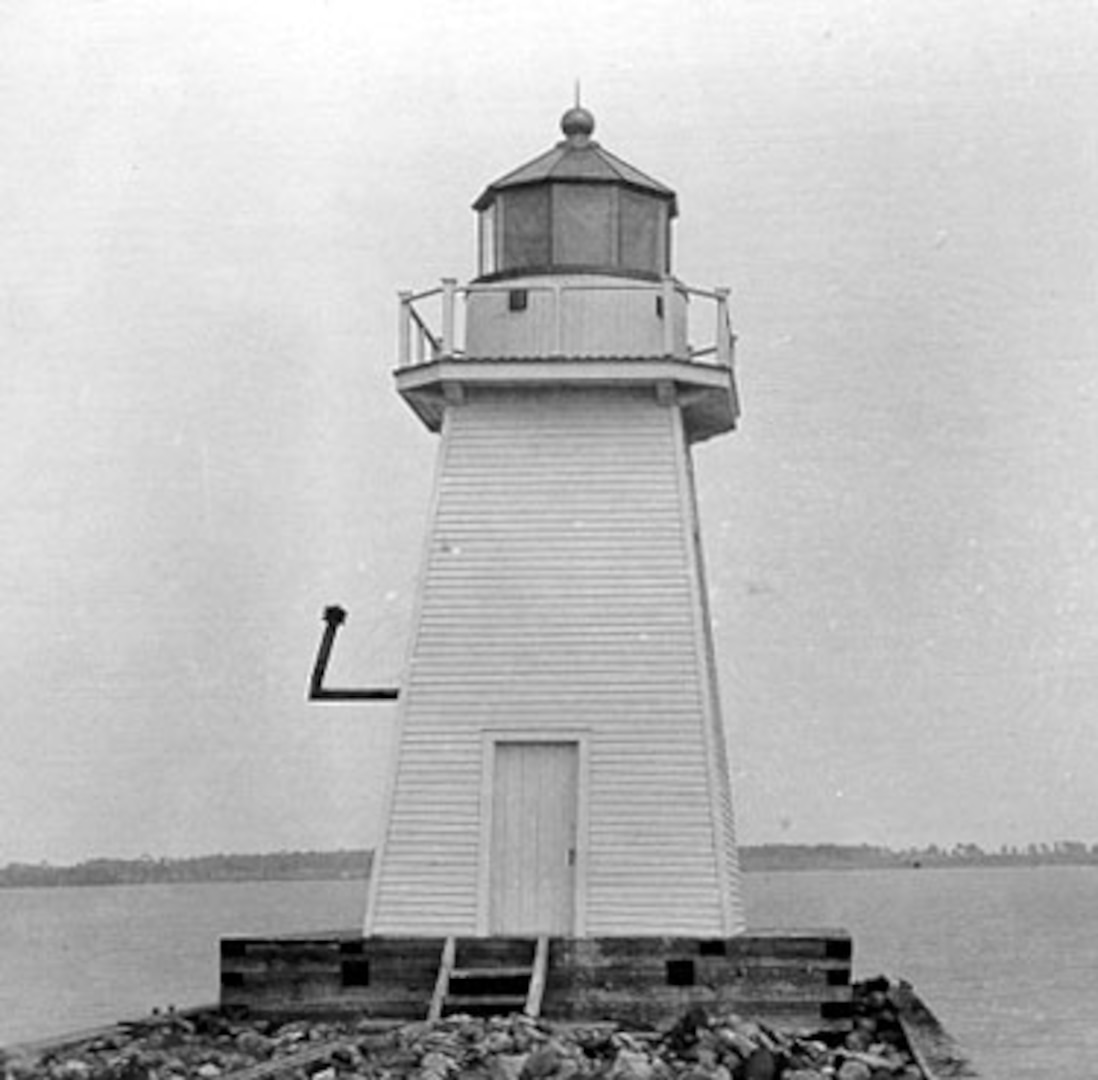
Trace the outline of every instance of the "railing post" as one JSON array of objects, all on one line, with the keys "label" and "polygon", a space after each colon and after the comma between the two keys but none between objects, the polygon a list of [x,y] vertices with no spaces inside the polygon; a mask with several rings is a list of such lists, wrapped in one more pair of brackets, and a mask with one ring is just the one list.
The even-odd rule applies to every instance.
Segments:
[{"label": "railing post", "polygon": [[455,296],[457,282],[456,278],[442,278],[442,324],[441,353],[443,357],[452,356],[454,352]]},{"label": "railing post", "polygon": [[398,330],[398,367],[408,366],[411,356],[411,298],[413,294],[411,290],[403,290],[398,293],[400,304]]},{"label": "railing post", "polygon": [[716,355],[718,363],[727,366],[731,366],[732,339],[728,301],[730,291],[729,287],[714,287],[717,299]]},{"label": "railing post", "polygon": [[674,279],[666,275],[662,280],[663,338],[663,352],[665,357],[672,357],[674,353],[674,314],[673,305],[675,297]]}]

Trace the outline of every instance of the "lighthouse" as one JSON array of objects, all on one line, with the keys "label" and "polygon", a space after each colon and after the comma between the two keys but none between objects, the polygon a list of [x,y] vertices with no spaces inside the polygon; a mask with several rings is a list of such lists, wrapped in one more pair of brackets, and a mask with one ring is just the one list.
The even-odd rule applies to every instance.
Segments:
[{"label": "lighthouse", "polygon": [[[671,273],[676,193],[596,142],[593,114],[578,105],[563,114],[560,139],[548,151],[488,185],[478,199],[478,275],[462,287],[448,279],[439,288],[403,296],[397,391],[440,443],[410,648],[400,691],[398,730],[381,842],[376,853],[365,923],[366,935],[733,935],[744,929],[730,784],[691,458],[694,445],[733,430],[738,413],[726,291],[690,289]],[[692,341],[693,325],[702,325],[705,341]]]},{"label": "lighthouse", "polygon": [[310,700],[352,705],[395,700],[398,714],[381,837],[371,869],[364,923],[351,931],[221,940],[221,1004],[278,1015],[301,1008],[401,1019],[514,1010],[558,1020],[607,1020],[666,1026],[691,1007],[730,1009],[810,1032],[851,1027],[851,939],[844,930],[745,930],[727,750],[691,460],[696,445],[734,430],[738,416],[727,289],[690,287],[671,272],[675,192],[599,145],[592,114],[578,105],[564,113],[559,139],[546,152],[488,185],[477,200],[477,275],[401,295],[396,390],[439,444],[407,659],[399,686],[351,690],[325,687],[326,665],[346,611],[329,606],[309,690]]}]

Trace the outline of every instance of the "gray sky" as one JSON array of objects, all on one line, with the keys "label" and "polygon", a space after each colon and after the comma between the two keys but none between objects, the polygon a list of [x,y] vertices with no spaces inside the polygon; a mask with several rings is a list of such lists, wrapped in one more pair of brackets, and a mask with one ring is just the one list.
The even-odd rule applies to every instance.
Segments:
[{"label": "gray sky", "polygon": [[0,860],[370,845],[375,840],[392,707],[307,707],[303,693],[326,602],[351,609],[332,674],[347,685],[398,680],[435,446],[393,392],[397,290],[474,274],[474,198],[487,182],[552,145],[578,76],[603,144],[679,192],[676,273],[695,285],[732,285],[744,418],[739,433],[699,448],[697,466],[741,839],[925,844],[1098,838],[1098,271],[1098,12],[1092,2],[997,0],[556,3],[78,2],[18,1],[0,7],[0,495],[0,661],[5,690],[0,768]]}]

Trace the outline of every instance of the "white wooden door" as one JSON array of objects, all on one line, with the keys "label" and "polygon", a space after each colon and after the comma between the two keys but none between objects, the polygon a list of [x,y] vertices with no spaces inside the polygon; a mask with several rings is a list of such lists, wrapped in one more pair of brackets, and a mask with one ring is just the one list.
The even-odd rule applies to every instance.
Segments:
[{"label": "white wooden door", "polygon": [[492,821],[489,876],[489,932],[493,934],[573,933],[575,908],[577,803],[579,795],[579,748],[576,742],[500,742],[495,745],[492,798]]}]

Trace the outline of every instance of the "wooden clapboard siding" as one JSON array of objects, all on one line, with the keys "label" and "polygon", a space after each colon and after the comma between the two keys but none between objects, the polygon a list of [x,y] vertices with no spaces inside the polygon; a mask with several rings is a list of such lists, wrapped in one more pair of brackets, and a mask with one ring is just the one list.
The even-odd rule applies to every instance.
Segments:
[{"label": "wooden clapboard siding", "polygon": [[725,920],[731,925],[743,925],[745,917],[738,882],[739,873],[727,746],[717,675],[716,654],[709,605],[709,600],[693,466],[686,443],[680,443],[683,472],[686,478],[682,491],[684,503],[683,511],[689,522],[694,575],[696,583],[694,615],[699,648],[703,650],[710,721],[705,728],[709,740],[707,748],[714,813],[720,816],[714,823],[715,834],[723,845],[716,853],[722,878],[730,884],[723,894]]},{"label": "wooden clapboard siding", "polygon": [[741,928],[728,777],[704,603],[688,454],[677,407],[659,403],[651,389],[473,391],[448,410],[410,662],[403,682],[401,732],[385,837],[379,851],[366,929],[373,934],[470,934],[483,924],[485,732],[585,733],[588,754],[582,903],[585,934],[728,934]]}]

